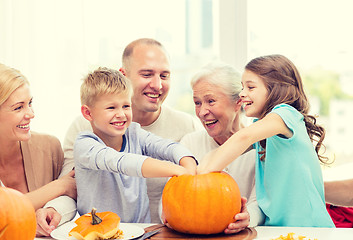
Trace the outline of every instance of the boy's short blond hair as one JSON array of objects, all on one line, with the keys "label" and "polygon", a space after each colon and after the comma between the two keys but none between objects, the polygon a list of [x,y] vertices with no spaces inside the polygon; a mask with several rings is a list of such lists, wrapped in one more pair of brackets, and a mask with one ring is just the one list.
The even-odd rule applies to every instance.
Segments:
[{"label": "boy's short blond hair", "polygon": [[83,80],[80,91],[81,103],[82,105],[93,106],[97,98],[105,94],[119,94],[121,93],[132,94],[132,87],[130,82],[120,71],[103,67],[99,67],[99,68],[92,72],[87,75]]}]

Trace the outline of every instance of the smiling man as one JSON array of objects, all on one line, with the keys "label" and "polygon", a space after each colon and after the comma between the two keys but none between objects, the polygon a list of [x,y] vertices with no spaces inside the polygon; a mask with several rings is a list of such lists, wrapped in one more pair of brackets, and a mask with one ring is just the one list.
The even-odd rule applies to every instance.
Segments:
[{"label": "smiling man", "polygon": [[[120,71],[130,79],[132,83],[134,92],[132,100],[133,121],[138,123],[146,130],[164,138],[179,142],[184,135],[188,133],[202,128],[201,124],[195,118],[188,114],[171,108],[165,105],[162,105],[168,94],[170,88],[171,76],[170,64],[168,55],[162,44],[154,39],[142,38],[132,42],[124,49],[122,60],[123,65]],[[158,204],[165,184],[168,178],[147,178],[148,195],[150,203],[151,219],[153,223],[160,223],[158,212]]]},{"label": "smiling man", "polygon": [[[133,87],[132,106],[133,115],[131,120],[140,124],[142,128],[159,136],[179,142],[184,135],[202,127],[198,120],[189,114],[171,108],[165,105],[162,105],[168,94],[170,87],[171,79],[170,64],[168,55],[165,49],[161,43],[153,39],[147,38],[142,38],[134,41],[127,45],[123,53],[122,60],[123,65],[120,70],[131,82]],[[43,229],[48,229],[48,235],[52,229],[58,225],[58,219],[62,219],[61,223],[68,220],[72,215],[65,214],[66,212],[71,213],[76,207],[56,199],[42,209],[42,213],[37,220]],[[74,166],[73,151],[73,147],[78,133],[82,131],[88,130],[92,131],[90,123],[80,115],[76,118],[67,131],[63,145],[65,161],[61,175],[68,173]],[[164,186],[168,178],[148,178],[147,183],[148,195],[150,203],[151,223],[159,223],[158,206]],[[48,207],[59,209],[65,208],[66,210],[62,210],[54,216],[48,216]],[[49,223],[52,227],[49,230]],[[55,218],[55,222],[51,221]]]},{"label": "smiling man", "polygon": [[157,119],[161,112],[161,106],[168,94],[171,80],[170,77],[170,68],[169,59],[165,50],[160,43],[152,39],[139,39],[129,44],[124,50],[122,59],[123,67],[119,70],[130,79],[133,85],[134,94],[132,99],[133,105],[133,112],[134,120],[143,126],[147,126],[153,123]]}]

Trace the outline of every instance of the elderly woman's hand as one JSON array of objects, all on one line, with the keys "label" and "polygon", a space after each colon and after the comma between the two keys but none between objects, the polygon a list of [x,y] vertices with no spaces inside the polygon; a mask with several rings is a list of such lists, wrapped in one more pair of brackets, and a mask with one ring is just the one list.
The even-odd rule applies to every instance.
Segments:
[{"label": "elderly woman's hand", "polygon": [[235,218],[235,222],[234,223],[230,223],[226,229],[224,231],[225,234],[233,234],[241,231],[247,227],[249,227],[248,226],[250,222],[250,216],[247,210],[246,204],[247,200],[246,198],[242,198],[241,201],[242,206],[241,208],[241,212],[235,215],[234,220]]}]

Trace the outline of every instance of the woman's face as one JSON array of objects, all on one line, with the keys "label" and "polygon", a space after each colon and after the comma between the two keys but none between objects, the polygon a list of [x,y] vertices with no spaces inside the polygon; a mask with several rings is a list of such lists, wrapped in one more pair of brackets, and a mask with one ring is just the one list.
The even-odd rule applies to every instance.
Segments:
[{"label": "woman's face", "polygon": [[32,107],[32,96],[28,84],[25,84],[15,90],[9,97],[0,107],[0,132],[1,138],[5,138],[10,141],[25,141],[29,140],[31,136],[30,131],[30,120],[34,117],[34,113]]},{"label": "woman's face", "polygon": [[240,104],[233,100],[227,95],[225,93],[224,89],[217,85],[211,84],[201,79],[201,80],[196,83],[193,88],[193,97],[195,105],[195,112],[197,116],[201,121],[204,127],[207,131],[210,136],[216,140],[219,145],[223,144],[234,132],[238,130],[239,126],[239,121],[238,112],[240,109]]}]

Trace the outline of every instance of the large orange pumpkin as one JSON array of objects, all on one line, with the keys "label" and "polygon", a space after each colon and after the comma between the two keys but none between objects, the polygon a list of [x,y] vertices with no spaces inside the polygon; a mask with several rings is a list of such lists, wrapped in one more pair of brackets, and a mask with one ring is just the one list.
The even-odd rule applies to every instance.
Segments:
[{"label": "large orange pumpkin", "polygon": [[108,239],[116,235],[117,232],[119,232],[120,218],[117,214],[109,211],[105,212],[96,213],[96,209],[94,207],[91,212],[83,215],[78,218],[75,222],[78,225],[70,231],[69,235],[73,236],[78,239],[87,240],[104,239]]},{"label": "large orange pumpkin", "polygon": [[4,187],[0,187],[0,240],[32,240],[35,238],[36,230],[36,217],[34,208],[32,204],[28,198],[20,192],[14,189]]},{"label": "large orange pumpkin", "polygon": [[164,216],[169,224],[174,230],[185,233],[196,234],[214,234],[219,233],[226,229],[229,223],[234,222],[234,216],[241,211],[241,198],[238,186],[234,179],[228,174],[224,172],[212,172],[212,173],[197,175],[184,175],[172,177],[167,183],[163,191],[162,200]]}]

